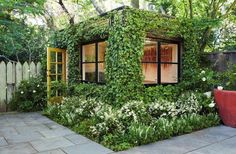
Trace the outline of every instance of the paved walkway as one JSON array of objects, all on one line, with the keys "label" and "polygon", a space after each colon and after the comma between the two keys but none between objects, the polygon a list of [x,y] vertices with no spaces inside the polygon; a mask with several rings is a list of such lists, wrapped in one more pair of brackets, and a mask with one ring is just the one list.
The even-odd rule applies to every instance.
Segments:
[{"label": "paved walkway", "polygon": [[189,134],[176,137],[166,140],[157,142],[150,144],[137,147],[134,148],[127,151],[117,153],[120,154],[236,154],[236,129],[224,126],[218,126],[199,131]]},{"label": "paved walkway", "polygon": [[112,153],[112,151],[84,137],[75,133],[72,131],[56,123],[44,116],[39,113],[19,113],[17,114],[6,114],[0,115],[0,154],[35,154],[33,153],[40,154],[66,154],[64,153],[73,154],[105,154]]},{"label": "paved walkway", "polygon": [[[70,130],[56,123],[39,113],[18,113],[16,114],[0,114],[0,154],[71,154],[114,154],[114,152],[82,136],[77,134]],[[193,154],[236,154],[236,129],[223,126],[218,126],[189,134],[162,141],[156,142],[152,144],[140,146],[129,150],[116,153],[119,154],[186,154],[184,153]]]}]

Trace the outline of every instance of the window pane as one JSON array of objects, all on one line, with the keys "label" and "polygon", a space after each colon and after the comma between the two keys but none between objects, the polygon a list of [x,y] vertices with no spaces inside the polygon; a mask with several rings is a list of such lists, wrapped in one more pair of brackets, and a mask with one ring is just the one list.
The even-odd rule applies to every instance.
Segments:
[{"label": "window pane", "polygon": [[56,52],[50,52],[50,56],[51,60],[49,61],[53,62],[56,62]]},{"label": "window pane", "polygon": [[86,81],[93,82],[95,82],[95,63],[90,63],[92,64],[88,63],[90,64],[83,64],[83,75],[82,79]]},{"label": "window pane", "polygon": [[83,45],[83,50],[82,54],[83,62],[95,62],[95,58],[96,60],[95,55],[96,57],[95,50],[95,44],[90,44],[86,45]]},{"label": "window pane", "polygon": [[178,65],[176,64],[161,64],[161,83],[177,83],[178,81]]},{"label": "window pane", "polygon": [[160,51],[161,53],[161,62],[178,62],[178,44],[165,43],[161,43]]},{"label": "window pane", "polygon": [[104,68],[104,63],[98,63],[98,82],[104,82],[105,81]]},{"label": "window pane", "polygon": [[59,74],[62,73],[62,64],[59,64],[57,65],[58,71]]},{"label": "window pane", "polygon": [[58,52],[57,55],[57,62],[62,62],[62,52]]},{"label": "window pane", "polygon": [[105,52],[107,44],[105,42],[101,42],[99,43],[98,44],[98,61],[105,61]]},{"label": "window pane", "polygon": [[146,40],[145,42],[144,49],[144,55],[142,61],[145,62],[157,62],[157,42],[155,41]]},{"label": "window pane", "polygon": [[144,77],[144,84],[157,84],[157,64],[153,63],[142,63],[142,69]]},{"label": "window pane", "polygon": [[51,67],[50,70],[51,75],[52,74],[56,74],[56,64],[52,64],[51,62],[50,67]]},{"label": "window pane", "polygon": [[51,75],[50,77],[51,81],[56,81],[56,75]]}]

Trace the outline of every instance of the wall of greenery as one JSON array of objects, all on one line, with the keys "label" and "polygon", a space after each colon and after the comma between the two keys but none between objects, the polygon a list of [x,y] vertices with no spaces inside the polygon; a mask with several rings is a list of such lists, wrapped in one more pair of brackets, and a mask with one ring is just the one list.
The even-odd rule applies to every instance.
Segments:
[{"label": "wall of greenery", "polygon": [[194,77],[198,77],[200,69],[199,65],[200,59],[200,53],[197,44],[200,41],[198,36],[200,29],[201,32],[205,25],[199,25],[198,20],[188,19],[179,19],[171,17],[165,17],[154,12],[135,9],[126,7],[125,9],[113,11],[102,17],[96,17],[83,22],[77,25],[68,27],[62,31],[58,32],[54,35],[52,45],[53,47],[66,48],[69,55],[69,83],[72,84],[80,81],[80,46],[82,43],[92,41],[98,39],[103,39],[107,38],[108,47],[107,48],[105,58],[106,63],[105,70],[106,84],[104,100],[113,104],[117,104],[121,105],[129,100],[141,100],[144,87],[143,84],[143,77],[140,65],[143,54],[144,40],[148,33],[161,37],[165,37],[170,38],[175,37],[179,37],[183,39],[182,67],[181,69],[182,73],[181,78],[182,82],[181,84],[184,88],[189,89],[197,87],[197,83],[191,83],[194,81]]}]

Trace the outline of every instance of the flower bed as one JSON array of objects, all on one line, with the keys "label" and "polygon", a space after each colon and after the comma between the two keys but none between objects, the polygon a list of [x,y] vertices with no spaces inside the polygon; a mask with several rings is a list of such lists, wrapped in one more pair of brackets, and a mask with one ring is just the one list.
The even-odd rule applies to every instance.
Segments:
[{"label": "flower bed", "polygon": [[61,104],[50,105],[44,113],[59,123],[69,127],[73,130],[94,140],[115,151],[124,150],[138,145],[145,144],[159,140],[165,139],[174,136],[187,133],[204,128],[210,127],[219,124],[219,118],[214,107],[212,109],[212,98],[208,98],[202,94],[191,92],[193,93],[185,93],[179,96],[177,100],[171,99],[170,100],[164,99],[157,99],[149,103],[141,101],[130,101],[119,107],[90,98],[72,97],[64,98]]}]

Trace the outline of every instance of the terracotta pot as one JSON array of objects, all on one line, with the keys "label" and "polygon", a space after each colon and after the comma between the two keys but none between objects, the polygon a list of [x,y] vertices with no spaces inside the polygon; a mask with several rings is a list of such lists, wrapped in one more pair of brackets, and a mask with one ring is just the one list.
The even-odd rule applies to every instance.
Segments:
[{"label": "terracotta pot", "polygon": [[236,127],[236,91],[220,90],[214,90],[215,101],[217,106],[218,106],[220,116],[224,124],[231,127]]}]

